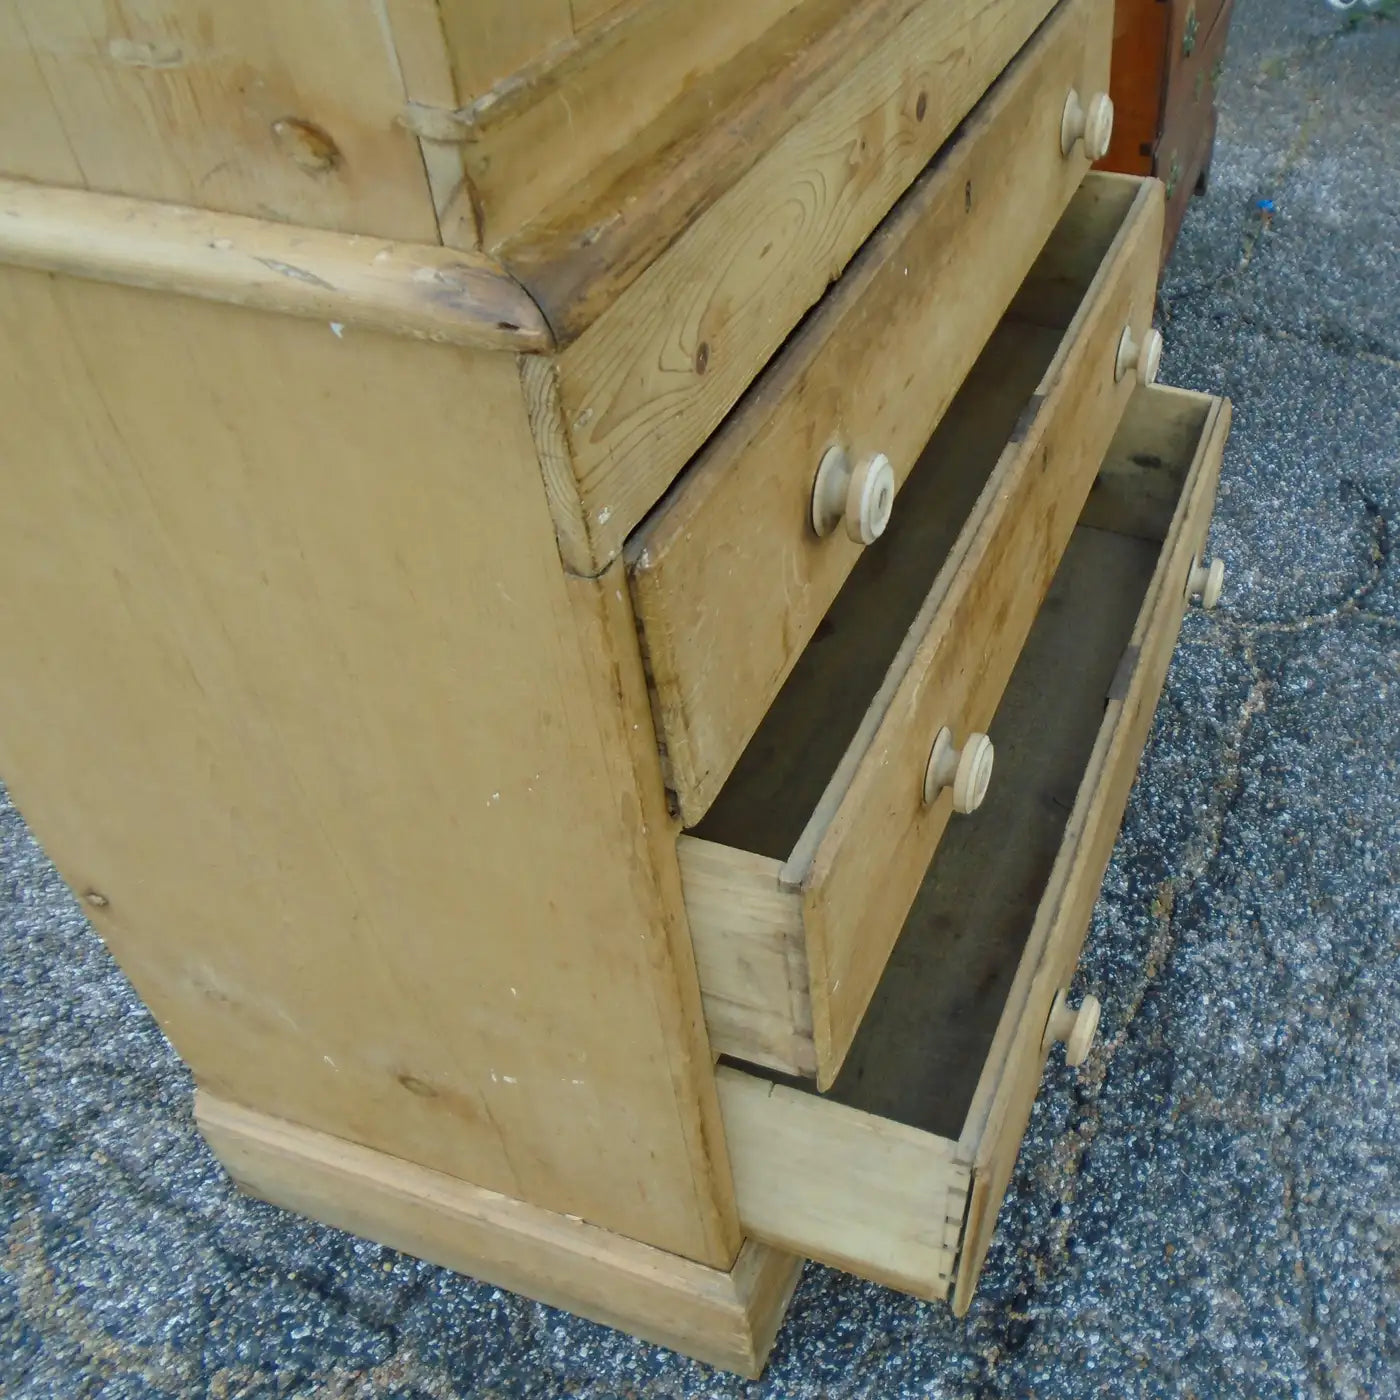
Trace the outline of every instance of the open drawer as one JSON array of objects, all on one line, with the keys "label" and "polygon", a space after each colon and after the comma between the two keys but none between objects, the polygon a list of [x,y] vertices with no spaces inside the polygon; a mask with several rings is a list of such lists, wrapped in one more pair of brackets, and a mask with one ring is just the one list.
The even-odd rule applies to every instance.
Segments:
[{"label": "open drawer", "polygon": [[967,1309],[1052,1041],[1066,1037],[1078,1058],[1087,1052],[1096,1019],[1091,998],[1076,1015],[1064,1000],[1191,591],[1213,603],[1220,575],[1200,562],[1231,412],[1226,401],[1170,389],[1138,388],[1132,398],[994,719],[1001,783],[987,798],[984,821],[961,825],[940,844],[849,1056],[830,1096],[723,1064],[717,1072],[741,1226],[754,1237],[929,1299],[953,1296],[955,1311]]},{"label": "open drawer", "polygon": [[[1053,13],[764,370],[627,546],[629,581],[647,659],[657,729],[664,747],[666,780],[685,826],[696,824],[714,800],[858,559],[889,544],[874,535],[882,517],[905,514],[907,503],[896,495],[1089,170],[1084,140],[1065,143],[1065,113],[1108,87],[1112,0],[1065,0]],[[875,489],[858,493],[868,510],[849,513],[849,481],[817,523],[812,512],[815,481],[829,462],[876,475]],[[1150,324],[1151,296],[1142,297],[1137,331]]]},{"label": "open drawer", "polygon": [[985,732],[1138,377],[1130,350],[1151,343],[1150,319],[1161,228],[1161,185],[1120,176],[1090,176],[1079,189],[900,490],[899,507],[879,545],[860,557],[702,820],[679,843],[681,871],[711,1042],[716,1051],[830,1084],[839,1069],[952,811],[971,812],[985,787],[989,755]]}]

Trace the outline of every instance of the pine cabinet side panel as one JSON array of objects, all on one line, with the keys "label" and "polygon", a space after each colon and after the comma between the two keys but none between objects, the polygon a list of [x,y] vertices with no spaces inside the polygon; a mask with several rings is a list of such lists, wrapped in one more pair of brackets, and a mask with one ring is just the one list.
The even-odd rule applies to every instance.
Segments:
[{"label": "pine cabinet side panel", "polygon": [[565,44],[573,37],[575,25],[569,0],[439,0],[444,30],[456,77],[460,102],[464,103],[487,92],[493,85],[543,57],[555,46]]},{"label": "pine cabinet side panel", "polygon": [[723,1157],[706,1130],[715,1087],[699,1029],[693,964],[676,960],[676,893],[651,865],[656,848],[612,677],[598,644],[561,569],[513,358],[11,268],[0,271],[0,598],[0,778],[202,1087],[222,1099],[319,1130],[724,1268],[738,1246]]},{"label": "pine cabinet side panel", "polygon": [[417,139],[399,123],[405,100],[404,80],[389,24],[376,0],[64,0],[0,0],[0,173],[38,181],[407,241],[438,242],[437,223]]}]

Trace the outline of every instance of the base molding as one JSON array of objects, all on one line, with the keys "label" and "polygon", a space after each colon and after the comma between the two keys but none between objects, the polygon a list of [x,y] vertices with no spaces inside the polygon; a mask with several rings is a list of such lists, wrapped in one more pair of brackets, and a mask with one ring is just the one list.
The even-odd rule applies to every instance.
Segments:
[{"label": "base molding", "polygon": [[730,1273],[714,1269],[575,1219],[552,1212],[362,1146],[215,1098],[202,1090],[196,1094],[195,1119],[211,1149],[241,1189],[264,1200],[344,1230],[673,1349],[723,1369],[758,1378],[800,1275],[801,1260],[751,1240],[745,1243]]}]

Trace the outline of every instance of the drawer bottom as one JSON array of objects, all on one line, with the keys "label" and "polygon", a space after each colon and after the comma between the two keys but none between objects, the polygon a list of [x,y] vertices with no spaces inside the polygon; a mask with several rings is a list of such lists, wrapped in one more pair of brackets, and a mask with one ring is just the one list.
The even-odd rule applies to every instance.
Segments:
[{"label": "drawer bottom", "polygon": [[941,1299],[956,1288],[959,1311],[969,1302],[1045,1062],[1052,1005],[1071,977],[1179,629],[1188,585],[1207,528],[1229,419],[1228,403],[1180,391],[1142,387],[1134,394],[992,723],[998,770],[978,819],[944,835],[840,1076],[826,1096],[807,1083],[724,1064],[718,1078],[742,1224],[751,1235],[920,1296]]}]

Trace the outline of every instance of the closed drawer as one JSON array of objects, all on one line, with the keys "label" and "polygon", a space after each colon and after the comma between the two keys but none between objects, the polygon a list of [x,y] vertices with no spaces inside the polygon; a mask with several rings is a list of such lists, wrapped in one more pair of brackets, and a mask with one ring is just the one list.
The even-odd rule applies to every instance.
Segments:
[{"label": "closed drawer", "polygon": [[[925,789],[928,764],[941,731],[965,751],[967,736],[985,731],[1130,395],[1136,374],[1118,363],[1121,343],[1148,337],[1161,229],[1161,185],[1124,176],[1087,176],[901,490],[900,507],[879,547],[862,556],[702,821],[680,841],[681,870],[712,1044],[719,1051],[830,1083],[844,1056],[953,808],[953,791]],[[756,597],[751,610],[757,626],[770,600]]]},{"label": "closed drawer", "polygon": [[1169,662],[1210,516],[1230,414],[1228,402],[1175,390],[1136,389],[991,727],[1006,780],[987,798],[986,821],[967,825],[944,841],[931,864],[867,1019],[829,1097],[724,1064],[717,1073],[741,1225],[752,1236],[925,1298],[951,1297],[958,1313],[968,1307],[1051,1043],[1062,1035],[1081,1054],[1092,1039],[1094,1008],[1088,999],[1077,1012],[1056,996],[1068,987]]},{"label": "closed drawer", "polygon": [[648,659],[671,784],[684,822],[694,824],[712,802],[865,546],[838,521],[821,537],[812,524],[814,477],[827,451],[838,447],[857,470],[881,454],[890,462],[889,488],[900,487],[1080,183],[1088,166],[1082,139],[1062,153],[1062,118],[1069,93],[1086,103],[1107,88],[1112,0],[1066,0],[999,80],[954,142],[912,189],[628,546],[629,576]]},{"label": "closed drawer", "polygon": [[[736,112],[727,101],[698,113],[698,147],[663,124],[641,132],[648,153],[638,164],[624,151],[581,181],[568,208],[547,211],[494,253],[536,300],[562,348],[556,358],[534,363],[533,413],[567,563],[577,572],[600,573],[778,350],[1053,10],[1053,0],[806,0],[791,13],[801,32],[786,32],[785,53],[760,67],[726,65],[720,76],[745,108],[749,90],[762,111]],[[806,33],[808,12],[824,14],[818,33]],[[687,109],[707,95],[704,83],[684,99]]]}]

